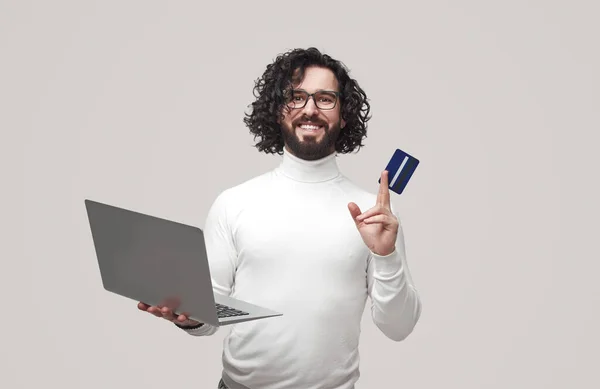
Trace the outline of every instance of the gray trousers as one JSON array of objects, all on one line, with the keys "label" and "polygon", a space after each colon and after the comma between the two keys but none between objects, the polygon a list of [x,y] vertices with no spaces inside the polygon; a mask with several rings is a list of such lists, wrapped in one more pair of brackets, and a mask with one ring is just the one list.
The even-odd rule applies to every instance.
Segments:
[{"label": "gray trousers", "polygon": [[218,389],[228,389],[228,388],[225,384],[221,378],[218,384]]}]

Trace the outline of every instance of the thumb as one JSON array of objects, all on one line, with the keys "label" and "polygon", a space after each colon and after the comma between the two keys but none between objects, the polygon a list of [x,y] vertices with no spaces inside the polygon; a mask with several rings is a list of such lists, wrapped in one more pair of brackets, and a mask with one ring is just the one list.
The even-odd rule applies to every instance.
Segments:
[{"label": "thumb", "polygon": [[352,217],[355,222],[356,223],[357,223],[356,218],[362,213],[358,205],[352,202],[348,204],[348,208]]}]

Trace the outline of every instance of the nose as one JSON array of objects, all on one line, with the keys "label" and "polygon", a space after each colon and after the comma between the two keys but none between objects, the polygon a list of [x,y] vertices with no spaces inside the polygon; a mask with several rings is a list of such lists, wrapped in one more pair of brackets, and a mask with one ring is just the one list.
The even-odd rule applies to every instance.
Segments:
[{"label": "nose", "polygon": [[304,114],[307,116],[313,116],[317,113],[318,109],[316,105],[314,100],[314,96],[310,96],[307,101],[305,106],[303,109]]}]

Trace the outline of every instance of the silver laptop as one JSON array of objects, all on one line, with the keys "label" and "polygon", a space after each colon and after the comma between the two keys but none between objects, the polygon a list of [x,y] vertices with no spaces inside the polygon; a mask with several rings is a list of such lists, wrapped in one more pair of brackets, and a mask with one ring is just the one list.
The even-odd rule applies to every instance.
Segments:
[{"label": "silver laptop", "polygon": [[283,315],[278,312],[214,292],[212,284],[203,231],[199,228],[86,199],[85,204],[102,281],[104,289],[115,294],[156,306],[167,306],[177,313],[183,313],[194,320],[215,326],[219,326]]}]

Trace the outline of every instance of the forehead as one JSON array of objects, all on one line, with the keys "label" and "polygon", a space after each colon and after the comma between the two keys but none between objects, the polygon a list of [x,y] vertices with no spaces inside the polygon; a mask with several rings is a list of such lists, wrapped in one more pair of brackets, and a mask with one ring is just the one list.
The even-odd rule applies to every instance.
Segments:
[{"label": "forehead", "polygon": [[338,82],[333,72],[329,68],[316,67],[307,67],[304,72],[304,79],[294,85],[295,88],[299,89],[303,89],[309,92],[313,92],[319,90],[331,90],[338,91]]}]

